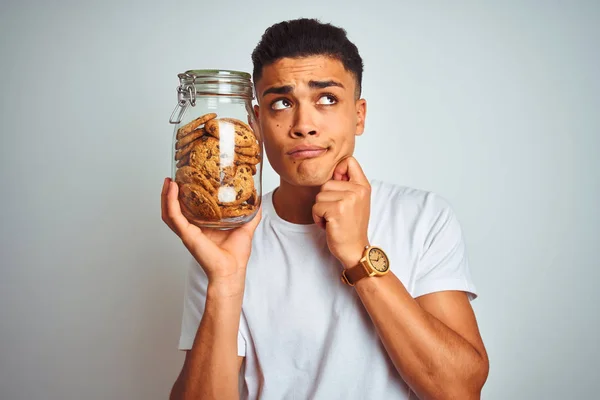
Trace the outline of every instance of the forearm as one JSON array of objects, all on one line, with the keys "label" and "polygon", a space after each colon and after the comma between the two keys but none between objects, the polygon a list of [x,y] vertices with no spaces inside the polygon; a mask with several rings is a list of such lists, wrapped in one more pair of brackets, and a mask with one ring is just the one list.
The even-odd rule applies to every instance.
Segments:
[{"label": "forearm", "polygon": [[411,296],[397,277],[391,272],[383,277],[370,279],[363,279],[356,284],[356,290],[372,320],[389,355],[400,375],[421,399],[429,399],[458,398],[462,399],[477,398],[486,375],[483,356],[467,341],[423,309]]},{"label": "forearm", "polygon": [[237,339],[242,305],[243,293],[234,295],[226,294],[209,284],[206,300],[205,310],[192,347],[184,365],[182,372],[174,389],[180,393],[180,397],[172,396],[177,399],[235,399],[239,398],[238,384],[239,364],[237,350]]}]

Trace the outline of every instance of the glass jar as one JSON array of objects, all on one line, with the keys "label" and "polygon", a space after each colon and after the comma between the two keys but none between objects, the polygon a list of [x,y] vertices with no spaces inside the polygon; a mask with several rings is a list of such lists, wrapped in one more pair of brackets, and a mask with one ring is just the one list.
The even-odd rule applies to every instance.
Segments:
[{"label": "glass jar", "polygon": [[178,103],[170,118],[170,123],[175,124],[172,145],[172,178],[179,186],[179,201],[183,215],[193,224],[202,227],[229,229],[237,227],[251,220],[257,212],[261,202],[262,166],[262,142],[253,111],[253,90],[250,74],[236,71],[218,70],[190,70],[178,75],[181,85],[177,88]]}]

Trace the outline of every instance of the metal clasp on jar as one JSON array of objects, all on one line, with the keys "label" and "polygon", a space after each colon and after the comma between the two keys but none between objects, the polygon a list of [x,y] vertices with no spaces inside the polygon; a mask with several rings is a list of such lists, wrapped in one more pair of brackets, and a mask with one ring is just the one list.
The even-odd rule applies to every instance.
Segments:
[{"label": "metal clasp on jar", "polygon": [[[179,124],[189,104],[193,107],[196,105],[196,94],[197,96],[195,81],[197,76],[187,73],[178,74],[181,83],[177,88],[177,94],[178,102],[171,115],[169,122],[172,124]],[[191,84],[184,85],[184,78],[192,79]]]}]

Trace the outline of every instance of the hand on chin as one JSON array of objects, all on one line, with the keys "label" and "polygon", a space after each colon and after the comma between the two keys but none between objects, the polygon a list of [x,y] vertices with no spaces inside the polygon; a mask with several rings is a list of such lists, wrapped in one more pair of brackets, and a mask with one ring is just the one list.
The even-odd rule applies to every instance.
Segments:
[{"label": "hand on chin", "polygon": [[352,157],[347,157],[337,164],[335,168],[321,188],[316,197],[312,212],[315,223],[326,230],[328,246],[331,252],[342,264],[346,269],[357,263],[365,246],[369,244],[368,237],[368,224],[370,216],[370,206],[371,188],[368,180],[358,162]]}]

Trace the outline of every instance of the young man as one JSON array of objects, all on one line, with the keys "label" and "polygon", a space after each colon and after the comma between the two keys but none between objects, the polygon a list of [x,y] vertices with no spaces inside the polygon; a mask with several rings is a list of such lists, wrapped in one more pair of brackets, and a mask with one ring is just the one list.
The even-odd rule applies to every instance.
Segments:
[{"label": "young man", "polygon": [[162,194],[162,217],[199,263],[188,274],[180,348],[186,350],[186,360],[171,393],[171,399],[410,399],[478,399],[488,373],[488,359],[469,300],[475,297],[460,227],[448,204],[435,194],[367,179],[353,154],[356,136],[363,134],[367,102],[361,98],[362,58],[343,30],[314,20],[303,19],[276,24],[267,30],[252,55],[258,105],[255,109],[269,162],[280,177],[280,186],[263,197],[262,210],[249,224],[232,231],[199,230],[182,216],[177,201],[177,185],[166,179]]}]

